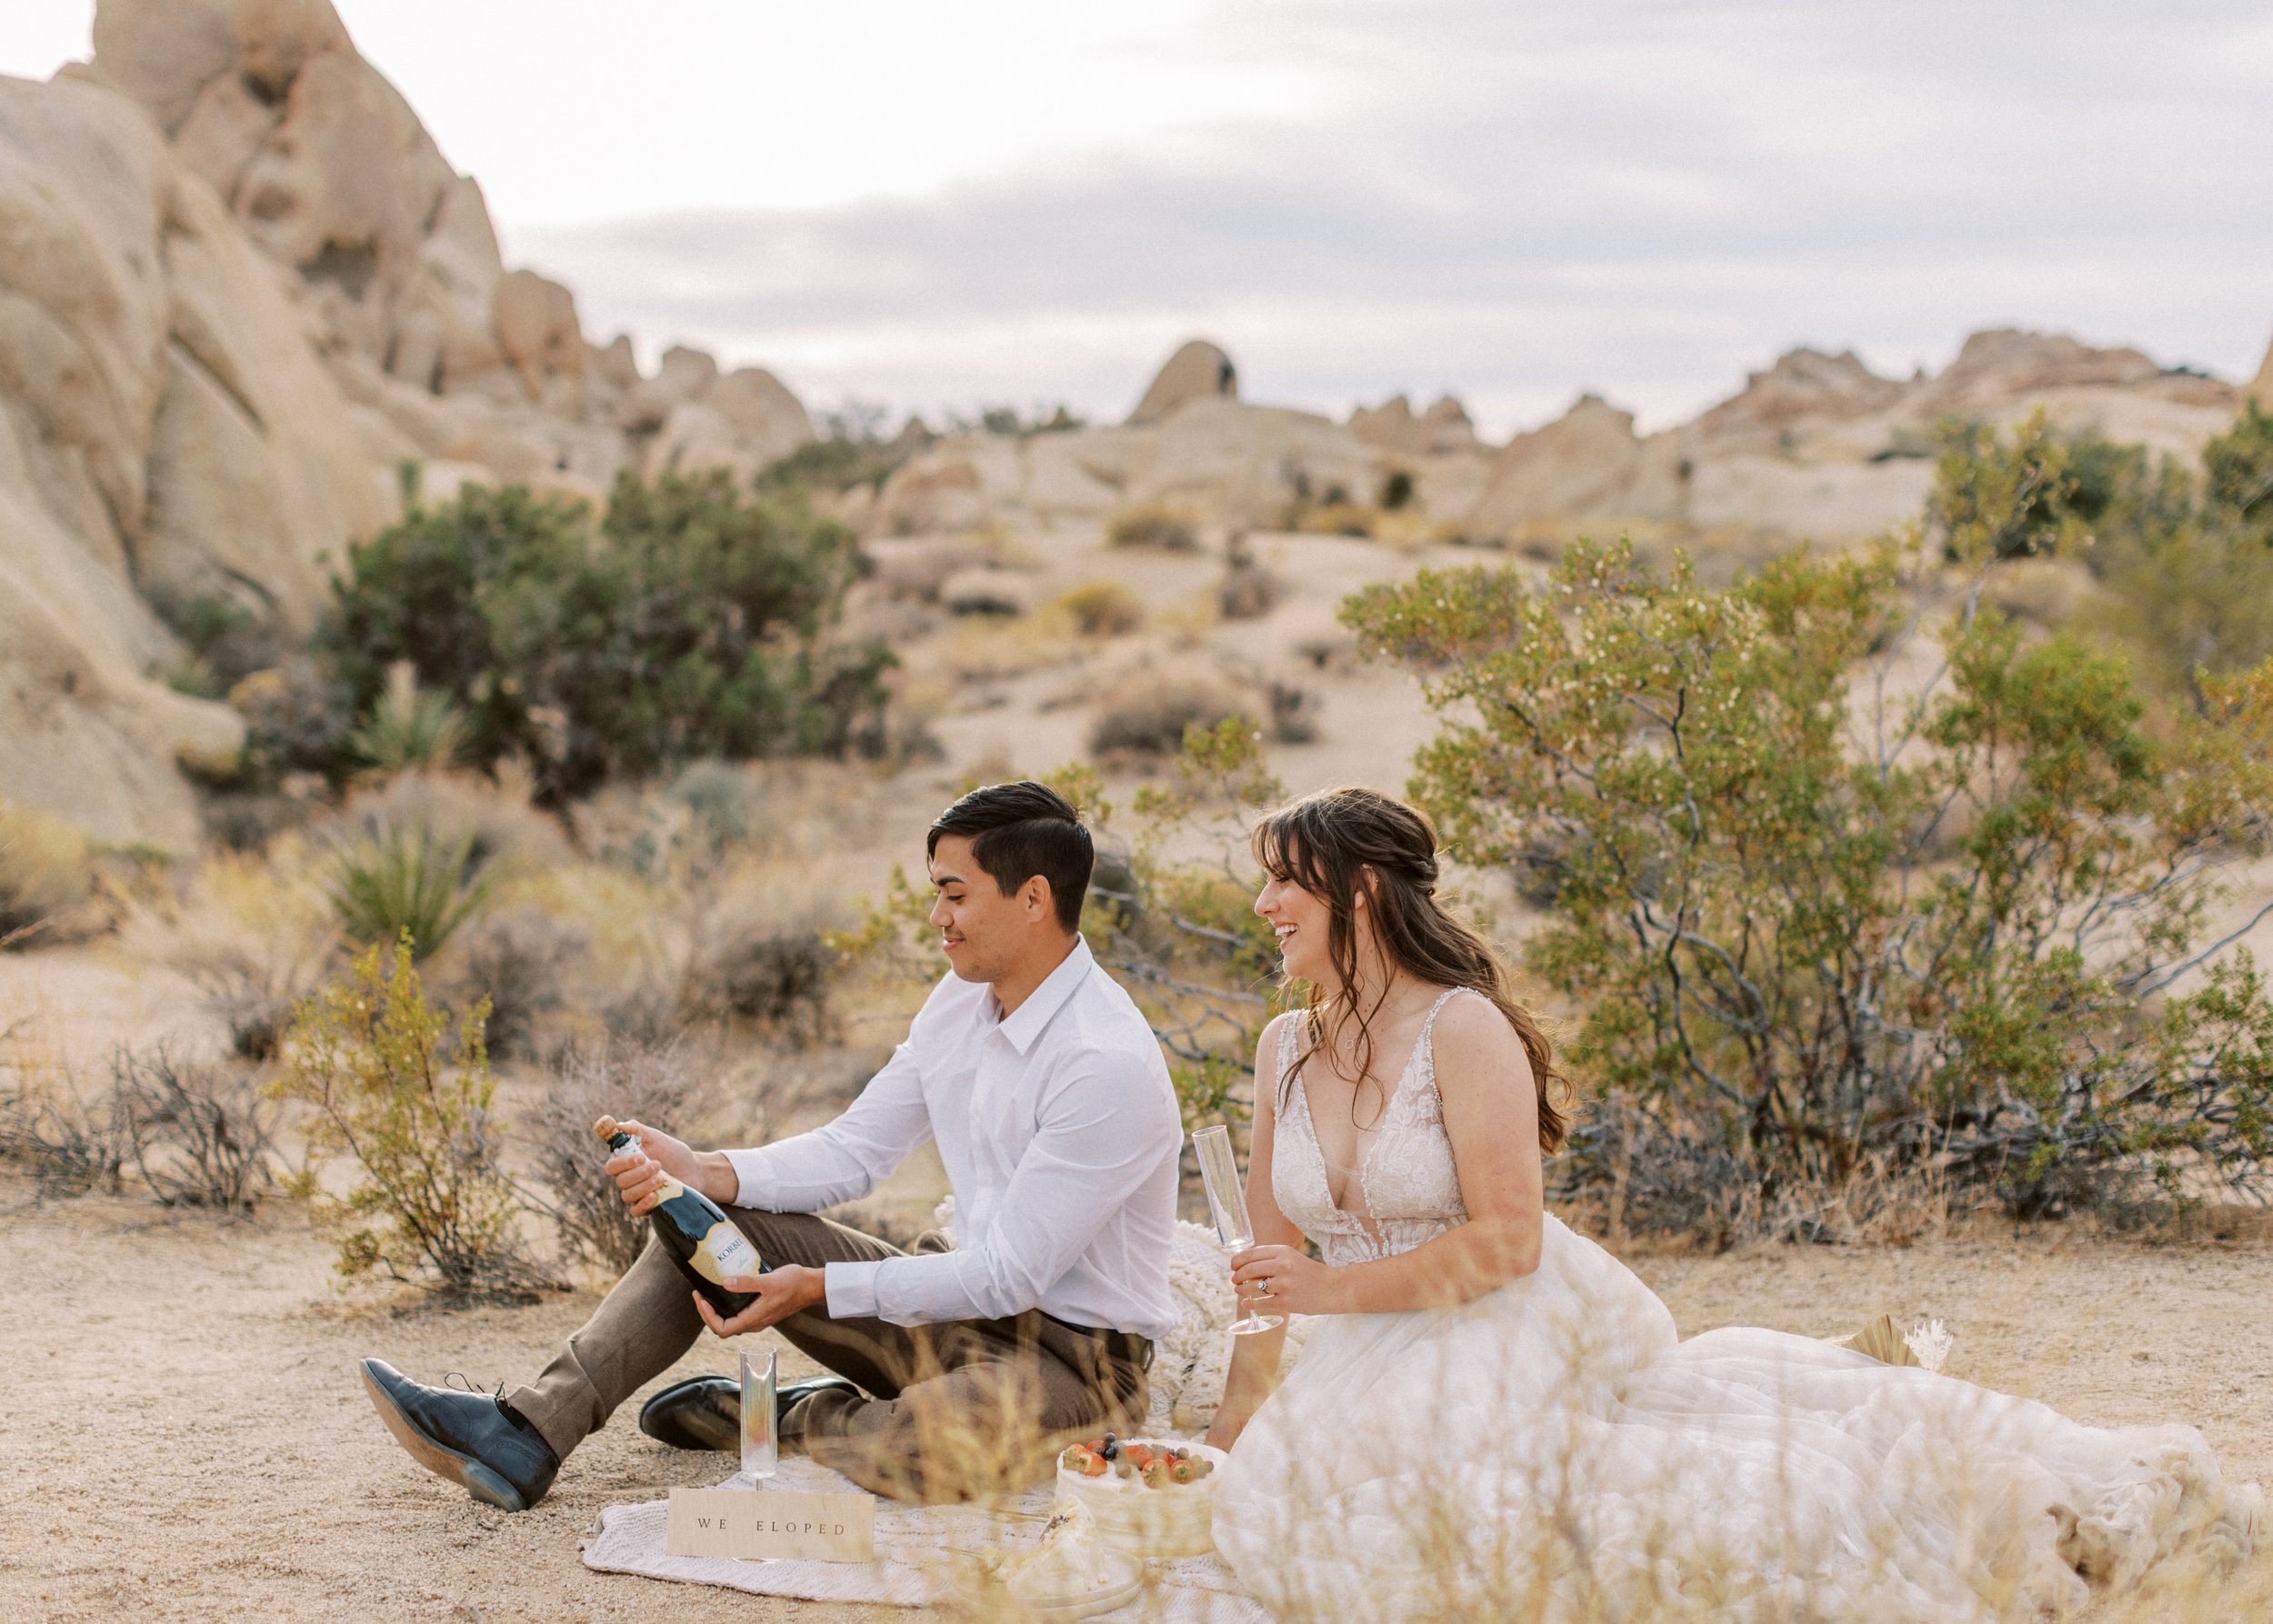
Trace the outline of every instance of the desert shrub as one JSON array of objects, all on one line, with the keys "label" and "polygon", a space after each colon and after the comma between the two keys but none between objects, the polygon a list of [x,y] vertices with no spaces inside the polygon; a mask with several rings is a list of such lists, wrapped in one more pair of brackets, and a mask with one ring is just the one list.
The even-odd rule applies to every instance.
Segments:
[{"label": "desert shrub", "polygon": [[651,1046],[611,1038],[594,1045],[571,1046],[533,1117],[535,1178],[544,1190],[566,1256],[584,1259],[615,1276],[635,1262],[650,1234],[646,1219],[633,1216],[600,1169],[608,1154],[591,1130],[603,1113],[667,1128],[682,1127],[699,1108],[701,1076],[683,1045],[674,1041]]},{"label": "desert shrub", "polygon": [[234,853],[212,854],[188,876],[177,893],[160,899],[137,899],[128,909],[121,928],[128,951],[145,962],[163,963],[193,985],[203,997],[205,1008],[227,1031],[233,1053],[246,1060],[273,1058],[297,1002],[322,985],[333,970],[339,943],[330,903],[306,871],[307,849],[300,836],[285,835],[264,856]]},{"label": "desert shrub", "polygon": [[414,957],[423,958],[439,950],[482,900],[487,884],[469,868],[474,847],[471,835],[452,839],[433,835],[423,826],[396,824],[341,849],[336,856],[328,893],[342,929],[353,941],[370,945],[406,940]]},{"label": "desert shrub", "polygon": [[1147,677],[1125,685],[1096,710],[1090,736],[1091,751],[1099,756],[1171,756],[1182,747],[1188,731],[1212,729],[1242,712],[1238,697],[1221,686],[1171,678],[1164,681]]},{"label": "desert shrub", "polygon": [[302,1004],[286,1040],[283,1068],[269,1086],[274,1097],[308,1106],[307,1141],[315,1152],[346,1155],[354,1163],[355,1181],[345,1197],[334,1196],[310,1174],[295,1181],[295,1190],[310,1200],[316,1221],[335,1238],[338,1272],[352,1278],[376,1270],[456,1298],[508,1299],[524,1297],[540,1278],[519,1247],[515,1230],[521,1201],[500,1160],[502,1124],[493,1116],[494,1083],[484,1042],[486,1007],[476,1002],[455,1024],[426,999],[408,941],[370,947],[355,959],[346,975]]},{"label": "desert shrub", "polygon": [[1979,424],[1945,426],[1941,465],[1927,516],[1950,557],[1985,553],[2006,558],[2059,554],[2078,559],[2106,589],[2072,618],[2110,637],[2126,650],[2150,693],[2200,708],[2208,702],[2198,676],[2230,677],[2273,655],[2273,508],[2263,488],[2273,480],[2273,419],[2254,405],[2232,428],[2206,444],[2199,475],[2143,446],[2114,443],[2095,431],[2060,436],[2038,413],[2007,434]]},{"label": "desert shrub", "polygon": [[534,786],[523,764],[510,758],[497,763],[491,775],[408,770],[376,785],[362,785],[353,790],[325,832],[333,838],[375,837],[396,827],[416,827],[438,840],[468,840],[470,866],[524,873],[551,869],[570,857],[573,847],[559,821],[533,805]]},{"label": "desert shrub", "polygon": [[228,702],[245,719],[245,769],[255,783],[274,784],[286,773],[304,772],[343,777],[354,764],[347,742],[355,727],[355,693],[330,663],[302,656],[288,657],[275,666],[250,673],[228,689]]},{"label": "desert shrub", "polygon": [[85,837],[66,821],[35,808],[0,802],[0,949],[28,940],[61,917],[88,901],[95,884],[93,861]]},{"label": "desert shrub", "polygon": [[274,1141],[277,1108],[245,1072],[216,1065],[187,1061],[162,1046],[144,1055],[121,1048],[111,1058],[113,1108],[124,1126],[137,1174],[160,1205],[249,1212],[275,1184]]},{"label": "desert shrub", "polygon": [[1273,572],[1250,559],[1235,562],[1218,585],[1217,594],[1218,611],[1226,620],[1259,618],[1268,614],[1283,595],[1283,585]]},{"label": "desert shrub", "polygon": [[1179,552],[1197,551],[1200,544],[1197,527],[1190,516],[1174,508],[1157,504],[1132,507],[1115,516],[1106,526],[1106,544],[1117,547],[1144,547]]},{"label": "desert shrub", "polygon": [[540,1052],[542,1023],[566,1004],[567,972],[589,949],[592,934],[576,921],[559,918],[544,907],[526,904],[476,917],[457,933],[457,980],[471,997],[486,1000],[490,1009],[485,1037],[492,1055],[500,1059],[534,1057]]},{"label": "desert shrub", "polygon": [[2260,540],[2273,543],[2273,415],[2253,397],[2234,427],[2206,444],[2202,456],[2207,479],[2206,504],[2212,513],[2242,528]]},{"label": "desert shrub", "polygon": [[1297,527],[1307,533],[1360,538],[1371,537],[1381,517],[1376,509],[1352,503],[1345,497],[1330,500],[1303,513]]},{"label": "desert shrub", "polygon": [[776,752],[841,753],[858,747],[879,725],[889,652],[877,644],[841,649],[826,641],[855,569],[851,533],[816,516],[793,490],[746,499],[725,472],[618,482],[597,525],[585,505],[471,486],[451,504],[416,512],[354,548],[317,639],[364,712],[379,699],[389,667],[408,660],[421,683],[465,709],[476,764],[516,752],[534,764],[539,792],[549,803],[581,795],[613,775],[643,776],[704,754],[745,757]]},{"label": "desert shrub", "polygon": [[1388,473],[1383,480],[1377,496],[1377,505],[1383,511],[1391,512],[1401,510],[1411,502],[1416,493],[1416,484],[1411,472],[1397,468]]},{"label": "desert shrub", "polygon": [[877,439],[872,432],[864,435],[835,434],[810,441],[759,471],[754,487],[761,494],[826,491],[841,493],[863,485],[877,489],[907,456],[906,447]]},{"label": "desert shrub", "polygon": [[1066,616],[1079,633],[1086,637],[1111,637],[1127,635],[1140,628],[1146,619],[1143,600],[1128,587],[1113,581],[1095,581],[1070,589],[1055,599],[1052,606]]},{"label": "desert shrub", "polygon": [[187,658],[168,674],[169,685],[180,691],[208,699],[222,699],[235,684],[252,672],[274,666],[289,647],[272,620],[235,597],[217,594],[186,595],[158,583],[145,596],[153,610],[186,647]]},{"label": "desert shrub", "polygon": [[382,776],[415,769],[441,772],[458,763],[470,744],[470,729],[463,711],[444,694],[419,688],[415,665],[404,659],[388,667],[386,686],[363,723],[348,734],[345,745],[358,761]]},{"label": "desert shrub", "polygon": [[88,1090],[70,1068],[11,1068],[7,1082],[0,1085],[0,1158],[31,1174],[44,1192],[72,1194],[118,1190],[134,1149],[133,1127],[111,1094]]},{"label": "desert shrub", "polygon": [[1316,742],[1318,736],[1318,717],[1323,704],[1316,691],[1294,683],[1274,680],[1269,685],[1266,695],[1269,717],[1269,735],[1274,743],[1302,745]]},{"label": "desert shrub", "polygon": [[[1412,791],[1471,860],[1551,869],[1527,963],[1580,1012],[1571,1054],[1582,1075],[1652,1118],[1664,1139],[1735,1157],[1757,1191],[1930,1163],[2022,1213],[2058,1211],[2116,1180],[2148,1176],[2175,1189],[2198,1175],[2256,1189],[2273,1146],[2273,1005],[2248,955],[2201,939],[2220,861],[2260,847],[2273,665],[2210,689],[2217,715],[2152,733],[2124,660],[2064,636],[2031,640],[1980,603],[1978,572],[1944,620],[1915,606],[1920,556],[1887,545],[1867,556],[1787,557],[1721,592],[1698,589],[1683,557],[1667,576],[1638,567],[1629,547],[1578,544],[1540,594],[1511,568],[1434,572],[1357,595],[1343,612],[1369,645],[1418,672],[1443,726],[1418,755]],[[2017,483],[1965,523],[1976,572],[2028,550],[2030,487]],[[1922,694],[1891,693],[1878,678],[1913,635],[1942,642],[1944,674]],[[1582,1125],[1559,1174],[1567,1189],[1609,1178],[1602,1131]]]},{"label": "desert shrub", "polygon": [[[1944,447],[1926,513],[1928,524],[1942,536],[1945,554],[1951,561],[1973,557],[2010,558],[2075,548],[2084,539],[2088,519],[2072,502],[2078,485],[2070,470],[2076,453],[2039,408],[2014,427],[2008,439],[1990,424],[1955,421],[1943,426]],[[2113,477],[2113,468],[2102,466],[2102,476]]]},{"label": "desert shrub", "polygon": [[816,917],[796,909],[785,918],[767,909],[709,924],[688,965],[680,995],[681,1013],[686,1019],[732,1018],[748,1021],[765,1032],[803,1048],[820,1041],[829,1033],[831,993],[837,959],[827,931]]}]

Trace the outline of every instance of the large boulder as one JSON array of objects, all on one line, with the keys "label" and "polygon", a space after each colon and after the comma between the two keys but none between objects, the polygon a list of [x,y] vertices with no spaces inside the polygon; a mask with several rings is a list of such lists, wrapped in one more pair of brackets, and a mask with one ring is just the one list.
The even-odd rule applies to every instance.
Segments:
[{"label": "large boulder", "polygon": [[1188,402],[1202,399],[1237,399],[1237,370],[1225,351],[1211,342],[1197,338],[1181,345],[1156,376],[1127,420],[1132,426],[1160,420]]},{"label": "large boulder", "polygon": [[1352,436],[1367,444],[1416,457],[1453,455],[1477,450],[1479,443],[1464,404],[1450,396],[1441,396],[1423,413],[1415,415],[1406,396],[1398,395],[1377,407],[1358,407],[1347,423]]},{"label": "large boulder", "polygon": [[492,314],[502,269],[494,231],[477,186],[453,170],[408,104],[359,54],[328,0],[100,0],[90,75],[139,101],[171,138],[182,161],[214,187],[264,252],[296,274],[330,343],[350,347],[424,387],[458,386],[498,369]]},{"label": "large boulder", "polygon": [[713,466],[728,468],[744,480],[816,437],[808,416],[800,400],[767,370],[752,367],[716,376],[670,409],[647,452],[646,469],[651,474]]},{"label": "large boulder", "polygon": [[1674,436],[1658,435],[1647,441],[1636,434],[1634,415],[1612,406],[1597,396],[1586,395],[1556,421],[1516,437],[1495,456],[1484,493],[1462,522],[1462,531],[1477,540],[1504,539],[1534,522],[1624,517],[1670,519],[1679,516],[1681,505]]},{"label": "large boulder", "polygon": [[174,695],[158,677],[180,650],[149,606],[150,596],[231,596],[292,627],[309,624],[322,591],[317,556],[384,518],[386,510],[337,388],[315,356],[299,317],[218,197],[178,163],[140,106],[97,85],[65,78],[45,85],[0,78],[0,533],[8,538],[0,586],[0,796],[50,807],[111,836],[179,840],[195,828],[194,798],[174,767],[176,748],[223,749],[241,730],[230,711]]},{"label": "large boulder", "polygon": [[516,372],[530,401],[555,403],[567,416],[580,412],[582,386],[588,357],[572,293],[565,286],[526,268],[508,272],[496,282],[495,295],[495,326],[499,347]]},{"label": "large boulder", "polygon": [[2249,397],[2266,409],[2273,411],[2273,346],[2269,346],[2267,354],[2258,372],[2248,391]]},{"label": "large boulder", "polygon": [[1804,346],[1779,356],[1768,369],[1748,375],[1744,390],[1704,413],[1693,426],[1693,444],[1706,452],[1787,452],[1827,425],[1846,422],[1890,408],[1904,396],[1905,385],[1875,374],[1851,350],[1834,356]]}]

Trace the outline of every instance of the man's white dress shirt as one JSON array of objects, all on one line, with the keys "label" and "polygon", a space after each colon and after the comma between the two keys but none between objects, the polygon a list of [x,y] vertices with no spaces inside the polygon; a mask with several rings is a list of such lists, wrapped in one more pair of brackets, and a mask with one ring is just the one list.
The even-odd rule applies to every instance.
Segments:
[{"label": "man's white dress shirt", "polygon": [[1178,1323],[1167,1277],[1176,1215],[1182,1135],[1180,1114],[1157,1043],[1136,1005],[1077,938],[1072,952],[1006,1019],[990,987],[947,975],[934,989],[893,1057],[840,1117],[825,1127],[766,1147],[726,1152],[739,1178],[739,1206],[779,1212],[808,1212],[864,1196],[927,1139],[935,1138],[956,1201],[957,1248],[948,1252],[826,1266],[826,1307],[832,1318],[876,1317],[898,1325],[1006,1317],[1034,1308],[1076,1325],[1162,1338]]}]

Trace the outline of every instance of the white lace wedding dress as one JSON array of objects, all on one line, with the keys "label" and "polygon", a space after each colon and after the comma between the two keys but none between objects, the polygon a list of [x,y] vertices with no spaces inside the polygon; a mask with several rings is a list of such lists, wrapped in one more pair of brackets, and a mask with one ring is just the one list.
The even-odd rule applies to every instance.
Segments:
[{"label": "white lace wedding dress", "polygon": [[[1217,1479],[1215,1539],[1244,1586],[1279,1615],[1330,1619],[1495,1618],[1597,1623],[1649,1618],[1938,1624],[2058,1616],[2183,1550],[2246,1554],[2264,1504],[2255,1485],[2228,1488],[2200,1434],[2183,1425],[2101,1430],[2073,1423],[2045,1406],[1798,1336],[1733,1328],[1678,1341],[1668,1309],[1615,1258],[1548,1215],[1537,1272],[1457,1309],[1334,1316],[1317,1323],[1299,1362],[1247,1427]],[[1433,1011],[1361,1165],[1348,1211],[1335,1205],[1299,1077],[1276,1131],[1272,1185],[1278,1205],[1336,1266],[1407,1252],[1466,1218],[1433,1076]]]}]

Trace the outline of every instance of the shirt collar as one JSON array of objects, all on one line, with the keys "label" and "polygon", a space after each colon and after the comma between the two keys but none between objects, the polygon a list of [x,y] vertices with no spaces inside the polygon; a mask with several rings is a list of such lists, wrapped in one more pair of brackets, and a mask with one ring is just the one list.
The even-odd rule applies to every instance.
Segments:
[{"label": "shirt collar", "polygon": [[1046,1027],[1094,967],[1094,957],[1085,939],[1078,937],[1067,956],[1010,1016],[999,1021],[996,1029],[1022,1055],[1026,1054]]}]

